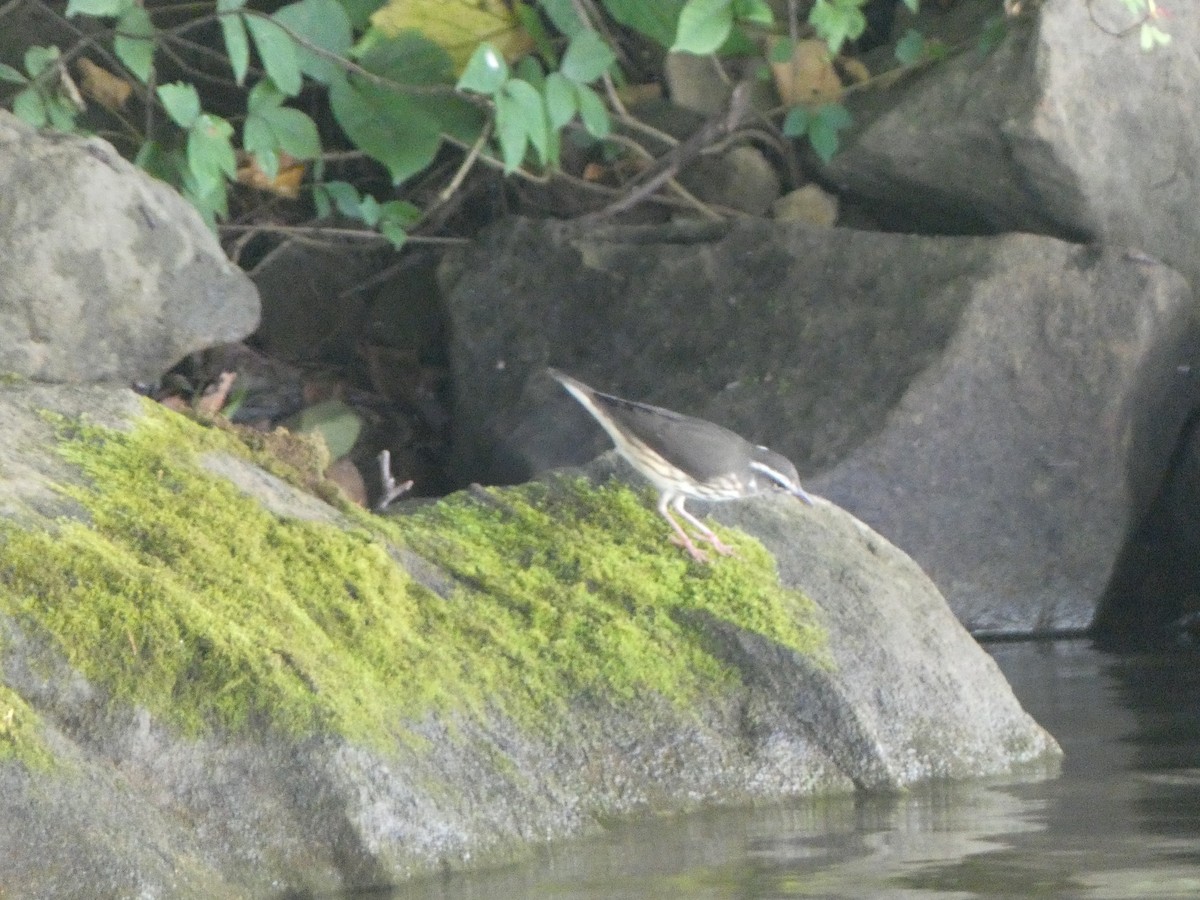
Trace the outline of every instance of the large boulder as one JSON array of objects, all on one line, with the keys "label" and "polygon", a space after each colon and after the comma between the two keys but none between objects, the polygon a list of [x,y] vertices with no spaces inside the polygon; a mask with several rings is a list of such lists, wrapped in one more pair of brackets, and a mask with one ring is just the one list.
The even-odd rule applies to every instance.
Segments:
[{"label": "large boulder", "polygon": [[38,132],[0,109],[0,245],[6,249],[0,256],[0,371],[46,381],[126,383],[154,379],[192,351],[243,338],[255,329],[259,313],[258,294],[246,275],[230,263],[197,212],[169,186],[136,169],[103,140]]},{"label": "large boulder", "polygon": [[[1138,40],[1145,11],[1119,2],[1030,2],[1018,4],[1025,14],[1008,20],[1007,36],[991,50],[977,49],[980,36],[999,5],[989,0],[965,0],[948,13],[934,4],[922,4],[921,33],[969,50],[895,80],[890,88],[859,91],[847,99],[856,124],[841,136],[841,148],[824,172],[825,182],[864,202],[886,226],[909,231],[1028,231],[1136,248],[1161,259],[1184,274],[1193,285],[1200,284],[1200,258],[1194,249],[1200,240],[1200,181],[1194,174],[1200,154],[1200,123],[1194,98],[1200,87],[1200,18],[1188,12],[1165,17],[1157,23],[1172,36],[1170,44],[1143,51]],[[881,50],[880,68],[895,67],[890,47]]]},{"label": "large boulder", "polygon": [[0,787],[0,845],[5,889],[23,897],[295,895],[390,884],[413,873],[521,855],[532,843],[594,831],[615,817],[858,789],[895,790],[925,779],[1052,772],[1060,755],[1054,740],[1022,711],[997,668],[961,627],[912,560],[839,509],[782,498],[732,508],[780,559],[741,533],[723,531],[738,555],[700,566],[677,550],[647,498],[611,481],[617,462],[602,459],[586,479],[567,474],[509,490],[476,490],[407,511],[392,524],[316,499],[279,475],[297,473],[274,460],[267,472],[236,442],[112,388],[25,384],[0,387],[0,495],[7,511],[0,538]]},{"label": "large boulder", "polygon": [[1150,505],[1188,411],[1196,400],[1196,307],[1187,283],[1174,270],[1141,254],[1026,235],[985,238],[935,238],[747,221],[726,225],[583,229],[561,224],[513,220],[501,224],[445,268],[456,384],[456,461],[463,480],[518,481],[541,469],[583,461],[608,444],[600,431],[540,370],[552,363],[604,390],[716,421],[790,456],[813,487],[896,542],[923,565],[967,627],[984,633],[1077,630],[1089,626],[1125,540]]}]

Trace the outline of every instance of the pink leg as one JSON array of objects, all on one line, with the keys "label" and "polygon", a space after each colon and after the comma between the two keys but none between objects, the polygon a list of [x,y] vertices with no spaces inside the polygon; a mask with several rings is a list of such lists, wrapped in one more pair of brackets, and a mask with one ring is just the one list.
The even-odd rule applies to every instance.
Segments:
[{"label": "pink leg", "polygon": [[692,558],[701,563],[706,563],[708,559],[705,553],[696,546],[683,528],[670,513],[668,506],[669,498],[665,495],[660,498],[658,510],[668,522],[675,533],[672,542],[684,548]]},{"label": "pink leg", "polygon": [[715,550],[722,555],[734,555],[734,550],[719,539],[717,535],[702,522],[686,510],[683,505],[686,498],[681,496],[675,499],[671,505],[690,523],[694,526],[703,538],[711,543]]}]

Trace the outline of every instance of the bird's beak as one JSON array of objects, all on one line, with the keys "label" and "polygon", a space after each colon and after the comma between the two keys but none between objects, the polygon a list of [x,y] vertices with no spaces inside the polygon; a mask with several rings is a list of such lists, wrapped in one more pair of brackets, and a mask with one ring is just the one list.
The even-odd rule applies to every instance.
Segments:
[{"label": "bird's beak", "polygon": [[815,505],[812,496],[807,493],[803,488],[798,485],[795,490],[791,491],[792,495],[802,500],[809,505]]}]

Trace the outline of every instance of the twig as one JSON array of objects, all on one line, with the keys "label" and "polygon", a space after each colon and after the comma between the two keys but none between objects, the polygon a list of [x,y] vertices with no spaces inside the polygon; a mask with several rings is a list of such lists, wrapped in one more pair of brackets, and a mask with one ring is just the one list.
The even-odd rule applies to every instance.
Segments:
[{"label": "twig", "polygon": [[686,164],[699,155],[711,144],[722,139],[737,129],[748,114],[751,85],[750,81],[743,81],[736,86],[732,92],[726,109],[723,114],[708,121],[697,132],[659,159],[658,163],[634,183],[623,197],[598,212],[580,218],[587,221],[613,216],[625,211],[653,194],[661,187],[671,181]]},{"label": "twig", "polygon": [[451,196],[456,192],[479,157],[491,136],[493,122],[489,121],[482,130],[480,136],[472,146],[466,156],[449,182],[438,195],[439,204],[448,202]]},{"label": "twig", "polygon": [[378,455],[383,493],[381,497],[373,507],[376,512],[381,512],[397,498],[411,489],[414,483],[411,479],[398,484],[391,470],[390,450],[384,449]]}]

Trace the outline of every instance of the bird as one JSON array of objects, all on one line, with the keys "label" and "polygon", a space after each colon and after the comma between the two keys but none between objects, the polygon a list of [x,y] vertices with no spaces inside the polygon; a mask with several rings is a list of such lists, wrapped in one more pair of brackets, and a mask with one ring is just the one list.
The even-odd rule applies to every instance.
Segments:
[{"label": "bird", "polygon": [[730,555],[734,552],[714,532],[684,507],[686,500],[723,501],[749,497],[772,490],[782,491],[813,505],[813,498],[802,488],[796,468],[786,457],[761,445],[754,444],[723,426],[663,408],[603,393],[552,367],[547,371],[604,428],[620,454],[659,491],[657,510],[673,528],[676,542],[697,562],[709,561],[671,511],[678,513],[719,555]]}]

